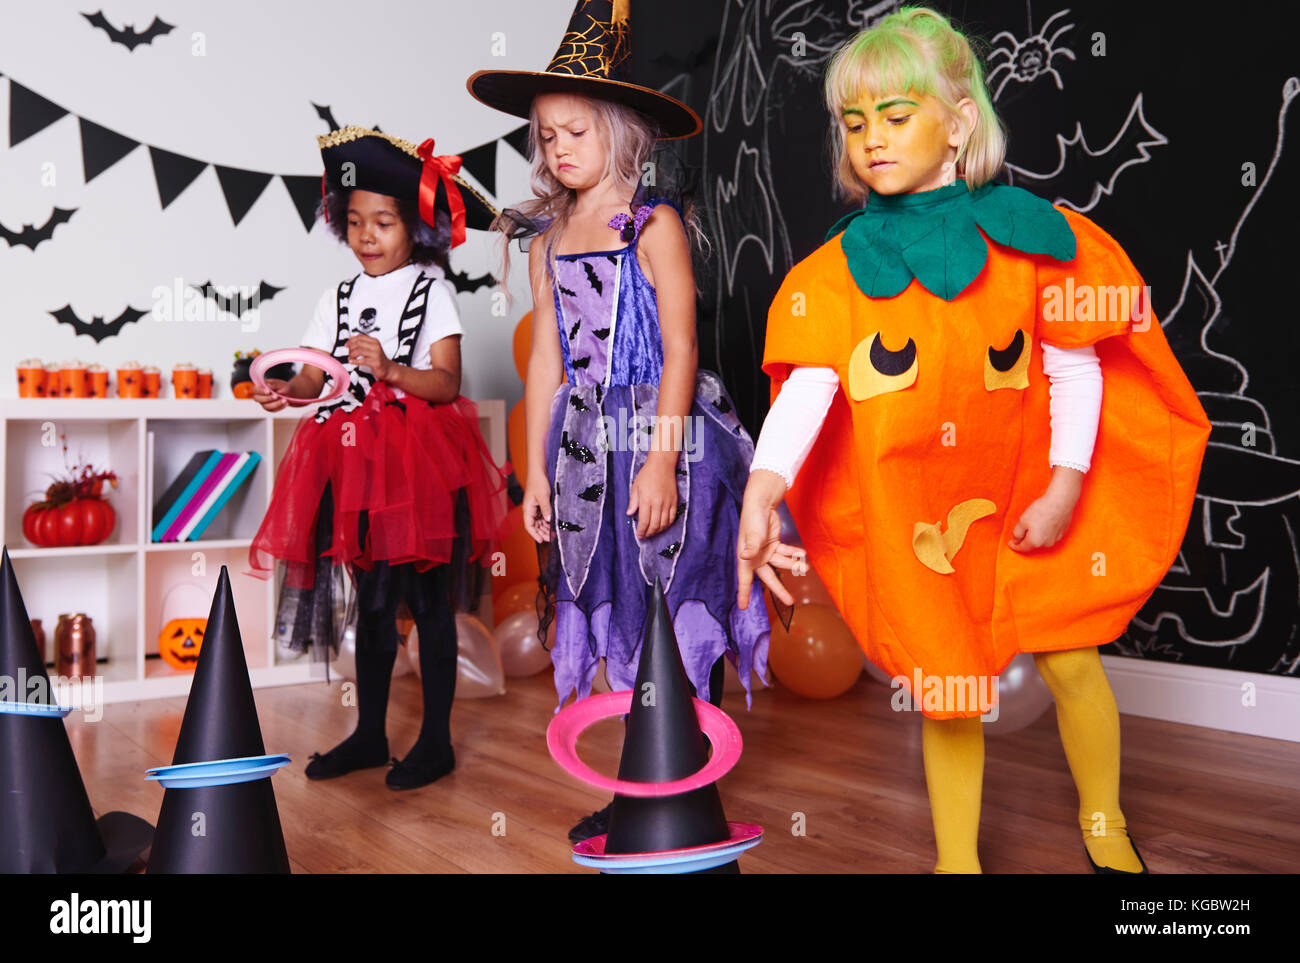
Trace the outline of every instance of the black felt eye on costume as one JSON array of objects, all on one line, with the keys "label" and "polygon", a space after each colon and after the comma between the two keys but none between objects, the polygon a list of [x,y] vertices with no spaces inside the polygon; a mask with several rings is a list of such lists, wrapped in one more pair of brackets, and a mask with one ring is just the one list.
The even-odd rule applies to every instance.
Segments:
[{"label": "black felt eye on costume", "polygon": [[984,363],[984,380],[986,389],[990,391],[1001,389],[1024,390],[1028,385],[1028,373],[1030,354],[1027,341],[1023,330],[1017,329],[1008,346],[1000,349],[990,346],[987,351]]},{"label": "black felt eye on costume", "polygon": [[880,394],[906,389],[915,383],[918,370],[918,351],[914,340],[910,337],[900,350],[891,350],[885,347],[878,331],[859,341],[850,358],[849,373],[849,395],[852,401],[862,401]]},{"label": "black felt eye on costume", "polygon": [[1024,336],[1023,331],[1017,330],[1009,346],[1003,349],[996,349],[991,346],[988,350],[989,362],[995,370],[1004,373],[1010,371],[1016,364],[1024,348]]},{"label": "black felt eye on costume", "polygon": [[916,358],[916,346],[913,339],[909,338],[905,346],[897,351],[891,351],[885,347],[878,337],[870,344],[869,359],[873,367],[882,375],[891,376],[901,375],[911,367]]}]

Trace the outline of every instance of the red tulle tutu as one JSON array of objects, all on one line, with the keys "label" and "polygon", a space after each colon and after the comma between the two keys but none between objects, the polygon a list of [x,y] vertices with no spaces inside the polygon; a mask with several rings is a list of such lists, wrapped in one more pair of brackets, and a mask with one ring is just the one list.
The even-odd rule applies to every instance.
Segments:
[{"label": "red tulle tutu", "polygon": [[[364,403],[350,412],[337,410],[323,423],[307,415],[298,426],[279,466],[270,505],[250,548],[251,573],[268,578],[276,559],[286,563],[286,587],[311,590],[316,566],[316,524],[326,483],[331,485],[333,512],[331,548],[326,552],[335,562],[370,569],[375,562],[414,563],[421,571],[451,561],[457,535],[466,538],[466,560],[486,561],[508,507],[505,478],[509,470],[496,466],[479,431],[477,406],[464,397],[439,405],[408,396],[398,399],[388,385],[380,381],[371,388]],[[467,498],[468,522],[463,515],[458,533],[456,502],[462,490]],[[358,538],[361,511],[368,511],[368,532],[364,546]]]}]

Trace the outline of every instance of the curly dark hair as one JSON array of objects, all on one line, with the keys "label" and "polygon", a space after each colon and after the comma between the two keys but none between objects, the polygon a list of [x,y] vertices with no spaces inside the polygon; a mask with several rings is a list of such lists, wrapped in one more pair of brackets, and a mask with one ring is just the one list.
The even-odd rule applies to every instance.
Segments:
[{"label": "curly dark hair", "polygon": [[[414,243],[411,259],[413,263],[421,265],[436,264],[446,272],[450,272],[449,257],[451,237],[450,215],[439,207],[436,212],[437,227],[428,225],[420,216],[416,205],[400,197],[395,197],[398,214]],[[328,229],[344,244],[348,243],[347,213],[351,189],[328,190],[317,212],[318,217],[328,212]]]}]

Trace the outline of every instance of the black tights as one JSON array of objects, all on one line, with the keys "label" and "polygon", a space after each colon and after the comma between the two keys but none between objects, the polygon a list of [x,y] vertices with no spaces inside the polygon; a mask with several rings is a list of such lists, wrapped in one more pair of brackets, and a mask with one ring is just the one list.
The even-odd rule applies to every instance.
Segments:
[{"label": "black tights", "polygon": [[439,565],[421,574],[411,563],[392,566],[378,561],[371,571],[356,569],[358,616],[356,634],[356,660],[359,716],[355,738],[367,742],[385,740],[385,723],[391,677],[397,651],[395,622],[399,601],[404,598],[418,629],[420,672],[423,690],[423,719],[419,737],[411,756],[437,758],[450,747],[449,720],[456,682],[458,648],[455,619],[451,603],[449,568]]}]

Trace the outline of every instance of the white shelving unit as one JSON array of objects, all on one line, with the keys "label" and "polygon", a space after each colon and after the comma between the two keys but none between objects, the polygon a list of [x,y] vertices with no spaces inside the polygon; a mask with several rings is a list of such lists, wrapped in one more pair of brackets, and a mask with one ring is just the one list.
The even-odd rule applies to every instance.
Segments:
[{"label": "white shelving unit", "polygon": [[[171,669],[157,654],[164,596],[177,582],[192,581],[211,599],[222,564],[228,568],[250,676],[255,687],[308,682],[310,666],[303,657],[288,661],[278,657],[272,631],[278,585],[248,574],[248,548],[269,504],[276,469],[304,409],[268,413],[251,401],[227,399],[5,399],[0,402],[0,542],[8,546],[30,618],[41,619],[47,638],[47,654],[52,652],[54,629],[60,613],[84,612],[92,617],[106,704],[187,694],[193,673]],[[48,548],[33,547],[22,534],[22,513],[65,468],[60,436],[67,434],[68,456],[118,473],[118,488],[108,493],[118,521],[107,541],[95,546]],[[230,500],[199,541],[173,543],[150,542],[152,503],[196,451],[210,448],[226,451],[257,451],[263,458],[252,476]],[[480,429],[496,461],[505,462],[506,416],[504,400],[479,401]]]}]

